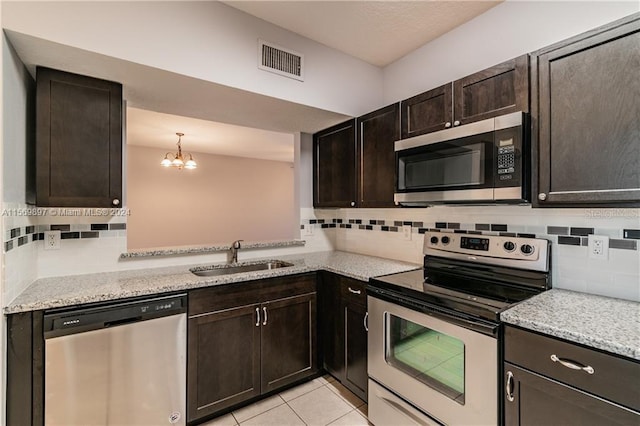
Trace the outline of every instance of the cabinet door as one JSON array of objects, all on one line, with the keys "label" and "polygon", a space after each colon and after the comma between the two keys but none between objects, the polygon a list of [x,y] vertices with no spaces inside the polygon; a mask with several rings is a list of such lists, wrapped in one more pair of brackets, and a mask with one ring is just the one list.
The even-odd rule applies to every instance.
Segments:
[{"label": "cabinet door", "polygon": [[453,83],[454,113],[454,125],[460,125],[518,111],[529,112],[529,55],[524,55],[470,75],[458,80]]},{"label": "cabinet door", "polygon": [[305,295],[297,296],[268,302],[261,305],[261,355],[262,361],[261,388],[263,393],[271,391],[309,376],[317,371],[316,326],[316,293],[311,293]]},{"label": "cabinet door", "polygon": [[368,379],[367,366],[367,331],[366,320],[367,310],[366,305],[354,303],[346,303],[344,308],[345,324],[345,353],[346,357],[345,376],[344,386],[351,390],[352,392],[365,401],[367,400]]},{"label": "cabinet door", "polygon": [[335,377],[339,378],[343,377],[345,364],[344,353],[344,318],[341,300],[341,284],[340,277],[335,274],[327,272],[323,272],[319,289],[321,296],[321,310],[320,319],[322,348],[324,368]]},{"label": "cabinet door", "polygon": [[404,139],[440,130],[451,127],[453,122],[452,109],[452,83],[447,84],[415,96],[401,102],[401,120],[402,126],[401,137]]},{"label": "cabinet door", "polygon": [[568,426],[630,425],[640,423],[640,414],[560,383],[537,374],[519,368],[509,363],[505,363],[504,372],[505,393],[504,397],[505,425],[509,426],[518,425],[564,425]]},{"label": "cabinet door", "polygon": [[567,43],[538,54],[533,60],[534,80],[537,84],[538,96],[534,98],[534,134],[538,136],[537,179],[533,181],[538,206],[569,206],[600,205],[621,203],[640,204],[640,99],[640,80],[637,75],[640,65],[640,18],[608,26],[605,30],[578,37]]},{"label": "cabinet door", "polygon": [[192,421],[260,395],[260,341],[261,319],[258,304],[191,317],[188,323],[188,420]]},{"label": "cabinet door", "polygon": [[399,104],[396,103],[361,117],[357,119],[358,133],[360,174],[359,175],[359,207],[394,207],[395,177],[395,157],[394,144],[396,140],[400,139],[400,131]]},{"label": "cabinet door", "polygon": [[356,124],[354,119],[340,124],[315,134],[314,139],[314,207],[355,207],[357,203],[356,190]]},{"label": "cabinet door", "polygon": [[121,207],[122,189],[122,86],[116,83],[44,68],[37,68],[36,119],[36,202],[38,206],[73,207]]}]

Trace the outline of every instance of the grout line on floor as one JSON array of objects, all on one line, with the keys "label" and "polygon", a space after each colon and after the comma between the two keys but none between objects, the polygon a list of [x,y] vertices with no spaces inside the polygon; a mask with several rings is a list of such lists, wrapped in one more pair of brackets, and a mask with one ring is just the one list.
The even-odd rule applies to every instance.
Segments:
[{"label": "grout line on floor", "polygon": [[[302,422],[304,425],[308,426],[308,425],[301,417],[294,408],[289,405],[288,401],[285,401],[285,403],[294,413]],[[295,397],[294,399],[296,399]]]},{"label": "grout line on floor", "polygon": [[[243,423],[258,416],[287,403],[286,402],[279,394],[273,395],[280,397],[281,403],[266,410],[262,412],[243,420]],[[255,402],[247,406],[240,408],[245,408],[258,403],[259,403],[266,400],[264,399]],[[232,415],[237,424],[238,425],[242,425],[241,424],[232,412]]]}]

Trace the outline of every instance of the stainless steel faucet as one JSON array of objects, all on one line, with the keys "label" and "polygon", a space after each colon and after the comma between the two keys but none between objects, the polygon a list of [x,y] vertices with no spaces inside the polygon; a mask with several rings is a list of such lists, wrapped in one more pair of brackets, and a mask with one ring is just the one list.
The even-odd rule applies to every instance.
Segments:
[{"label": "stainless steel faucet", "polygon": [[238,250],[242,248],[240,243],[245,240],[236,240],[231,244],[227,258],[228,264],[237,263],[237,260]]}]

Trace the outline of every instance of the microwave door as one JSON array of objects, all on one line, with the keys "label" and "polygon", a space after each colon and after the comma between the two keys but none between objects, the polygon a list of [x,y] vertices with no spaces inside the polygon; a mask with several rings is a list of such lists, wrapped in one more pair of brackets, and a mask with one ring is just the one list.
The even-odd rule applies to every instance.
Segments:
[{"label": "microwave door", "polygon": [[419,193],[422,200],[426,197],[436,201],[444,201],[448,198],[452,201],[467,200],[477,201],[493,199],[494,173],[492,166],[493,162],[494,148],[493,133],[485,133],[451,141],[447,141],[396,152],[397,164],[397,192],[406,194]]}]

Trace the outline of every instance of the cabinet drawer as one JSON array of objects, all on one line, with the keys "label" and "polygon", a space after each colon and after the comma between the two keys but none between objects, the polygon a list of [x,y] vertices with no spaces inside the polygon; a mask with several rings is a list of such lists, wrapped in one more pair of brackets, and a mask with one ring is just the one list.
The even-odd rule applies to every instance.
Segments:
[{"label": "cabinet drawer", "polygon": [[[516,328],[508,326],[505,329],[505,361],[515,364],[607,399],[640,412],[640,363],[601,352],[561,340]],[[560,362],[565,361],[578,366],[592,367],[592,374],[582,369],[571,369]],[[554,362],[551,357],[555,355],[558,360]]]},{"label": "cabinet drawer", "polygon": [[257,304],[272,300],[309,293],[316,291],[316,273],[308,273],[310,274],[295,275],[243,282],[200,289],[189,292],[189,316],[197,315],[252,304]]},{"label": "cabinet drawer", "polygon": [[357,304],[366,305],[366,283],[354,279],[342,278],[341,289],[341,295],[344,301],[348,304]]}]

